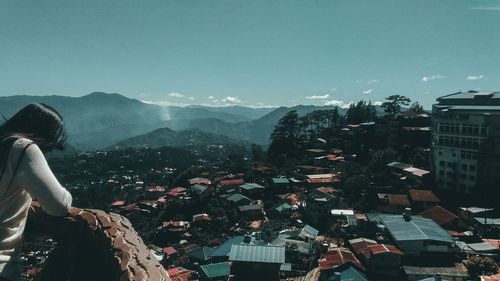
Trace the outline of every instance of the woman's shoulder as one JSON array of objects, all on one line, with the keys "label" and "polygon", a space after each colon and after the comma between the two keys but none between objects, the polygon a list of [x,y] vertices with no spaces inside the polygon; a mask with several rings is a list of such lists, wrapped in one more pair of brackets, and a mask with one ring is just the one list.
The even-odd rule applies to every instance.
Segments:
[{"label": "woman's shoulder", "polygon": [[27,138],[20,138],[16,140],[15,140],[12,146],[13,149],[20,149],[22,150],[29,146],[34,145],[36,146],[36,144],[31,140]]}]

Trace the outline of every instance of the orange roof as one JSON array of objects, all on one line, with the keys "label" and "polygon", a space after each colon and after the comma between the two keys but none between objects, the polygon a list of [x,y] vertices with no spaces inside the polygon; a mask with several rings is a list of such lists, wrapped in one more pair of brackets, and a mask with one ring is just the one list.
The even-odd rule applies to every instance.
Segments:
[{"label": "orange roof", "polygon": [[435,202],[439,203],[440,201],[438,197],[430,190],[411,190],[410,193],[410,195],[413,201],[418,202]]},{"label": "orange roof", "polygon": [[390,205],[400,206],[409,207],[410,205],[410,203],[406,194],[387,194],[387,195],[389,202]]},{"label": "orange roof", "polygon": [[343,264],[349,261],[353,263],[363,269],[364,269],[363,265],[360,262],[352,252],[345,248],[330,248],[323,256],[318,262],[321,270],[327,270]]},{"label": "orange roof", "polygon": [[459,217],[456,216],[456,215],[450,212],[442,207],[438,205],[428,209],[418,214],[421,216],[432,219],[433,220],[439,225],[445,225],[450,223]]},{"label": "orange roof", "polygon": [[373,255],[385,253],[391,253],[400,255],[404,255],[403,254],[399,249],[392,245],[388,244],[378,244],[376,245],[369,245],[368,248],[371,254]]},{"label": "orange roof", "polygon": [[225,186],[237,185],[241,185],[245,183],[243,179],[233,179],[229,180],[223,180],[219,182],[219,185],[224,187]]}]

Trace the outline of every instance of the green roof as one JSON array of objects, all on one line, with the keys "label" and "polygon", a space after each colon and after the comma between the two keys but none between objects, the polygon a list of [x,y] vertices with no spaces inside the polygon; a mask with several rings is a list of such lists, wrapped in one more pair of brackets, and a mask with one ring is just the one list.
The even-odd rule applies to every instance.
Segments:
[{"label": "green roof", "polygon": [[307,226],[304,226],[299,235],[301,237],[306,237],[311,239],[315,239],[317,236],[319,232],[318,230],[309,225],[305,225]]},{"label": "green roof", "polygon": [[229,258],[230,261],[257,262],[260,263],[276,263],[280,264],[285,263],[285,246],[267,246],[247,245],[241,244],[239,245],[232,245],[232,246]]},{"label": "green roof", "polygon": [[380,214],[367,214],[368,219],[371,221],[381,221],[385,226],[395,240],[399,241],[422,240],[431,240],[451,243],[454,241],[448,233],[431,219],[420,217],[422,216],[412,216],[410,221],[406,221],[402,215]]},{"label": "green roof", "polygon": [[272,179],[273,183],[278,184],[288,184],[289,182],[290,181],[286,178],[280,177],[282,178],[274,178]]},{"label": "green roof", "polygon": [[279,205],[271,209],[278,211],[279,212],[283,212],[283,211],[291,209],[291,205],[289,205],[289,204],[285,202],[285,203]]},{"label": "green roof", "polygon": [[235,203],[240,202],[238,201],[245,200],[252,201],[251,199],[239,193],[236,193],[232,195],[226,198],[226,199]]},{"label": "green roof", "polygon": [[246,184],[240,185],[241,188],[247,190],[259,189],[263,189],[267,188],[263,186],[256,183],[244,183]]},{"label": "green roof", "polygon": [[215,278],[219,277],[228,276],[230,273],[230,266],[229,262],[220,262],[222,263],[218,263],[205,265],[200,266],[201,270],[205,273],[208,278]]},{"label": "green roof", "polygon": [[187,254],[189,257],[194,258],[201,261],[206,261],[210,259],[210,255],[213,251],[214,253],[214,249],[209,247],[202,247],[188,253]]}]

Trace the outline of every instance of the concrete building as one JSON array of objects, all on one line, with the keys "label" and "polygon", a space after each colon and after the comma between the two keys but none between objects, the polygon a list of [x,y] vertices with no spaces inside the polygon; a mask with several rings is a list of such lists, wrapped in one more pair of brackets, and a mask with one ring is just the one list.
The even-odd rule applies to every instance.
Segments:
[{"label": "concrete building", "polygon": [[438,103],[433,105],[432,115],[433,147],[433,163],[436,183],[441,189],[451,190],[461,193],[472,193],[482,188],[482,194],[490,193],[496,185],[500,180],[500,130],[500,92],[485,92],[470,91],[466,92],[460,92],[444,96],[437,99]]}]

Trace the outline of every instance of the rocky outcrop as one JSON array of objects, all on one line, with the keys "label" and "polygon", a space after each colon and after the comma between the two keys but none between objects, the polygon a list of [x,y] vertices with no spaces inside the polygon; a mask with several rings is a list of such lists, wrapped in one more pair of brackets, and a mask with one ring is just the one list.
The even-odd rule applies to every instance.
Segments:
[{"label": "rocky outcrop", "polygon": [[56,218],[47,216],[39,207],[35,206],[30,216],[28,225],[31,231],[42,232],[54,236],[57,242],[57,246],[51,253],[40,275],[40,280],[45,281],[69,280],[74,281],[109,281],[113,280],[128,281],[144,281],[148,280],[161,281],[169,281],[170,279],[164,269],[150,252],[127,218],[113,213],[107,213],[100,210],[72,208],[70,215],[64,218]]}]

